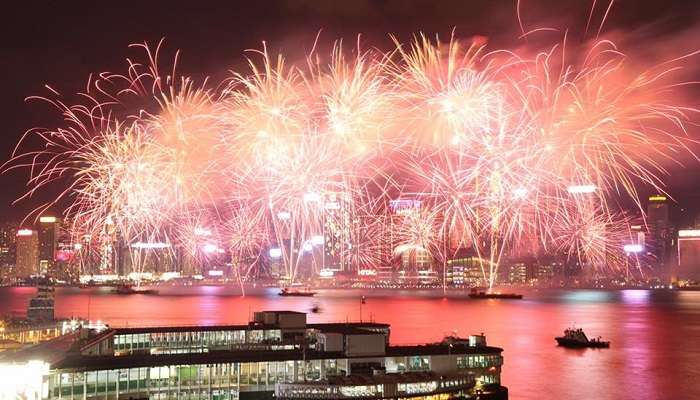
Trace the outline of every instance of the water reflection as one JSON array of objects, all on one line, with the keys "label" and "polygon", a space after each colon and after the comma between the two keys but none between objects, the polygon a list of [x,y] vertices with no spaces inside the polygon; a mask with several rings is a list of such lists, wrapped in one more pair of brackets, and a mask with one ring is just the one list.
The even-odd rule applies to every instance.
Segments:
[{"label": "water reflection", "polygon": [[[80,316],[103,320],[113,325],[181,325],[235,323],[246,323],[253,311],[279,309],[306,311],[318,306],[320,312],[308,314],[309,321],[320,322],[372,319],[392,324],[392,343],[412,343],[437,340],[454,332],[462,336],[484,332],[489,343],[505,348],[504,382],[510,389],[512,399],[699,399],[700,386],[695,383],[700,374],[700,293],[628,290],[615,292],[598,290],[584,291],[543,291],[527,293],[524,301],[470,300],[465,296],[452,294],[446,298],[439,292],[426,292],[419,296],[402,296],[390,291],[323,291],[315,298],[279,297],[276,289],[256,289],[247,291],[248,296],[241,298],[239,288],[217,287],[198,287],[176,288],[163,287],[159,296],[134,295],[122,296],[110,293],[108,289],[61,289],[57,290],[56,313],[60,317]],[[584,328],[591,336],[600,336],[611,341],[611,349],[574,351],[557,347],[554,338],[572,323]],[[0,288],[0,314],[22,313],[34,292],[33,288]],[[368,300],[361,304],[363,294]]]}]

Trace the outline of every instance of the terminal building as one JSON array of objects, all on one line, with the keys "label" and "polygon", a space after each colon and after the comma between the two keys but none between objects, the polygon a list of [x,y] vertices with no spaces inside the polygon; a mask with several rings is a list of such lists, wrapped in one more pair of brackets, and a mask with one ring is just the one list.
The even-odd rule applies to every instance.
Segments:
[{"label": "terminal building", "polygon": [[453,399],[507,399],[507,389],[499,384],[503,360],[501,348],[487,346],[484,335],[471,336],[467,339],[449,337],[438,343],[402,346],[390,344],[390,325],[372,322],[311,324],[306,322],[306,314],[292,311],[255,312],[252,322],[242,325],[195,327],[118,328],[99,331],[84,329],[20,351],[3,353],[0,357],[0,375],[6,383],[0,386],[0,398],[55,399],[416,399],[442,400]]}]

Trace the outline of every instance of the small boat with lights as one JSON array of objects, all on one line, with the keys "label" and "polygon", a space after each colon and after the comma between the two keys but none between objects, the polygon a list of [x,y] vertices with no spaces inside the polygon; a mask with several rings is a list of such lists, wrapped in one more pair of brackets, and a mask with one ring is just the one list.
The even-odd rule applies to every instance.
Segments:
[{"label": "small boat with lights", "polygon": [[113,289],[114,293],[122,295],[137,294],[158,294],[158,291],[154,289],[149,289],[131,286],[132,285],[120,285]]},{"label": "small boat with lights", "polygon": [[611,342],[607,341],[602,341],[600,337],[589,339],[588,338],[581,328],[569,328],[564,331],[564,336],[554,337],[559,346],[570,348],[609,348]]},{"label": "small boat with lights", "polygon": [[524,295],[513,293],[490,292],[484,291],[477,291],[476,289],[472,289],[470,293],[469,292],[469,297],[473,299],[522,299]]},{"label": "small boat with lights", "polygon": [[312,297],[316,295],[317,293],[306,288],[298,289],[286,288],[282,288],[280,292],[277,294],[280,296],[285,296],[308,297]]}]

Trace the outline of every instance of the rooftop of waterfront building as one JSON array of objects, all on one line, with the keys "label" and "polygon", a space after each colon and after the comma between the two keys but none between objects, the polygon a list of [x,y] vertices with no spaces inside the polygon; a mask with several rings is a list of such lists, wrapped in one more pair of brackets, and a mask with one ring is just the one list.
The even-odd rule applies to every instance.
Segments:
[{"label": "rooftop of waterfront building", "polygon": [[[218,331],[228,331],[258,329],[274,329],[279,327],[274,324],[266,324],[253,321],[246,324],[201,325],[150,326],[117,327],[113,328],[116,334],[136,334],[151,333],[174,332],[184,332],[199,331],[203,332]],[[374,322],[374,321],[366,322],[349,322],[313,323],[307,323],[305,328],[328,332],[345,332],[352,329],[386,329],[390,328],[390,324]]]},{"label": "rooftop of waterfront building", "polygon": [[[282,361],[328,359],[348,359],[375,356],[397,357],[460,354],[500,354],[502,349],[485,345],[485,340],[473,345],[462,339],[417,345],[390,345],[388,339],[390,325],[372,321],[366,322],[319,323],[305,324],[305,313],[268,311],[264,313],[256,313],[256,319],[279,322],[291,326],[292,330],[299,329],[301,320],[307,335],[337,333],[343,337],[335,339],[317,337],[324,343],[304,341],[304,345],[283,346],[286,342],[278,338],[278,344],[273,346],[263,342],[229,343],[225,346],[215,345],[183,349],[186,351],[158,352],[153,348],[122,352],[115,351],[115,336],[119,335],[173,332],[197,332],[237,330],[247,330],[257,326],[255,321],[245,325],[179,326],[117,328],[98,331],[91,329],[83,329],[31,347],[0,355],[0,362],[10,362],[32,360],[43,360],[54,368],[67,369],[97,370],[107,368],[120,368],[149,367],[173,365],[268,361]],[[293,322],[283,320],[284,316],[293,316]],[[173,346],[181,345],[180,341],[174,341]],[[278,324],[267,325],[273,327]]]}]

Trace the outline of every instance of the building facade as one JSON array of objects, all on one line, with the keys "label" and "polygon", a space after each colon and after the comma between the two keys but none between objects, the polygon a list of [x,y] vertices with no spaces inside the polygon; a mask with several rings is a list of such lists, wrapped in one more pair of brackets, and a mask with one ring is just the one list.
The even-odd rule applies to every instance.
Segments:
[{"label": "building facade", "polygon": [[16,245],[17,253],[16,258],[17,260],[15,269],[13,273],[15,278],[25,278],[39,273],[38,235],[37,231],[29,229],[18,229],[16,236]]},{"label": "building facade", "polygon": [[[248,325],[208,327],[181,327],[110,329],[97,333],[85,329],[54,341],[49,352],[43,353],[41,345],[0,358],[0,369],[4,374],[33,384],[23,385],[24,394],[32,398],[49,399],[353,399],[507,399],[507,389],[500,385],[500,373],[503,362],[502,349],[487,346],[483,336],[472,336],[468,340],[451,337],[437,343],[415,346],[395,346],[389,344],[389,325],[373,323],[307,324],[305,314],[286,311],[258,312]],[[62,345],[64,352],[56,351]]]}]

